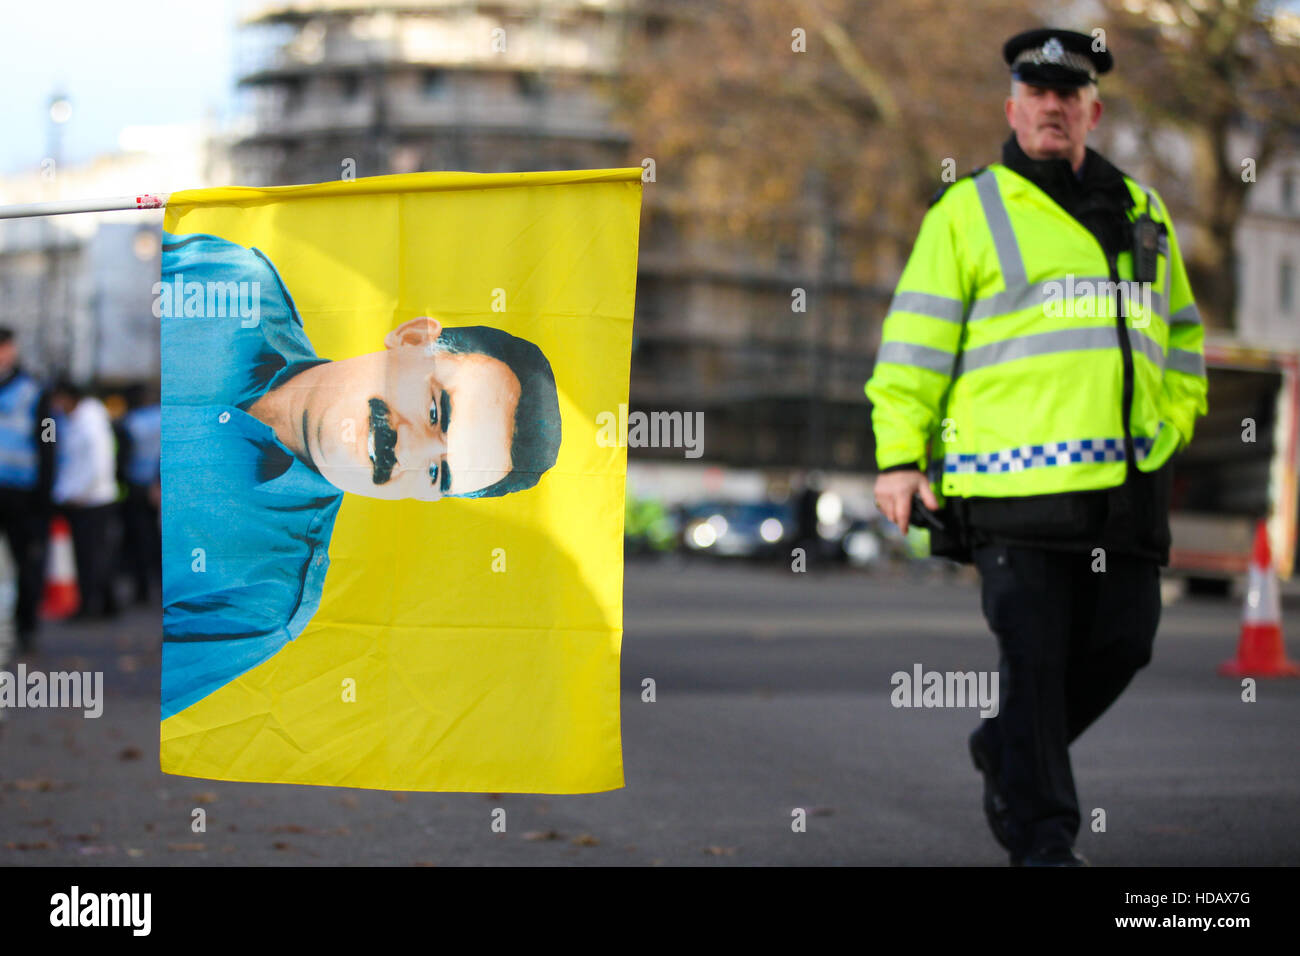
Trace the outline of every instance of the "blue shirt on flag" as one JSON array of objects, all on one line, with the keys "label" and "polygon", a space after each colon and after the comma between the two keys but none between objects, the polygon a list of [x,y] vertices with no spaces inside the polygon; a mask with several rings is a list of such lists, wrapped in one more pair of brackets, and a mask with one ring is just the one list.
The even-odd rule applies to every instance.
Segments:
[{"label": "blue shirt on flag", "polygon": [[[210,235],[164,235],[162,263],[163,307],[161,324],[163,593],[162,716],[165,720],[271,657],[300,634],[319,607],[328,563],[327,551],[342,493],[279,441],[272,428],[244,411],[260,397],[307,368],[320,364],[290,296],[273,265],[262,253]],[[257,309],[204,310],[188,292],[204,293],[211,283],[240,283],[245,296],[257,296]]]}]

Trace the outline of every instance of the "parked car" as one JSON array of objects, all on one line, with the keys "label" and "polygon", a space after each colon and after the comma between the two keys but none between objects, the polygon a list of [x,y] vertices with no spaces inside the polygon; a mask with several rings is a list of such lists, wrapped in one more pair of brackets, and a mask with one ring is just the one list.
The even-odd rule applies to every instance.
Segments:
[{"label": "parked car", "polygon": [[838,542],[840,555],[845,562],[856,567],[877,567],[893,562],[909,560],[914,554],[908,539],[897,527],[882,516],[852,520]]},{"label": "parked car", "polygon": [[794,540],[796,532],[796,517],[790,505],[769,503],[741,503],[713,501],[687,507],[682,526],[682,546],[689,552],[730,557],[752,557],[773,556],[786,550]]}]

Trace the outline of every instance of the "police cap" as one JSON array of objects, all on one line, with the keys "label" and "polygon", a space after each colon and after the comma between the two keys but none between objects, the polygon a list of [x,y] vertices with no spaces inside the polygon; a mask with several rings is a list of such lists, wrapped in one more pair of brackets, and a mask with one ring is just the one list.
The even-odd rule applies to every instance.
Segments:
[{"label": "police cap", "polygon": [[1090,36],[1072,31],[1050,28],[1043,28],[1023,32],[1009,39],[1004,45],[1003,55],[1014,77],[1020,81],[1040,86],[1059,87],[1078,87],[1094,82],[1099,74],[1107,73],[1113,67],[1113,57],[1107,50],[1093,50],[1094,39]]}]

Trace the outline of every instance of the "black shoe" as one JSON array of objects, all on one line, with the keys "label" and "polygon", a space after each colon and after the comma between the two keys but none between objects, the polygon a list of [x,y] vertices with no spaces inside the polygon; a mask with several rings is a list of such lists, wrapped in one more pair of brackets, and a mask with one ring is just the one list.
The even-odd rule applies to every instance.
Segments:
[{"label": "black shoe", "polygon": [[987,822],[998,843],[1005,849],[1012,850],[1014,845],[1011,833],[1012,822],[1008,805],[1001,791],[993,758],[985,746],[980,730],[979,728],[969,736],[969,748],[974,766],[984,775],[984,786],[983,807]]},{"label": "black shoe", "polygon": [[1040,867],[1078,867],[1091,866],[1086,858],[1074,851],[1070,846],[1059,846],[1043,850],[1031,851],[1022,856],[1012,855],[1011,860],[1011,866]]}]

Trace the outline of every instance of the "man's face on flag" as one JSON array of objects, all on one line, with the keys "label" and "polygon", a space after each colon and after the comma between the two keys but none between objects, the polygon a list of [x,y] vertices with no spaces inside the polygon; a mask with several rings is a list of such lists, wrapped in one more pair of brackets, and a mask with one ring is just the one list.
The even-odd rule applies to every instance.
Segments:
[{"label": "man's face on flag", "polygon": [[415,498],[430,501],[480,490],[507,476],[511,468],[511,444],[521,383],[504,362],[480,353],[447,353],[434,347],[442,328],[436,320],[422,317],[410,320],[387,334],[383,350],[323,365],[306,405],[303,426],[309,454],[323,477],[345,492],[383,499]]}]

